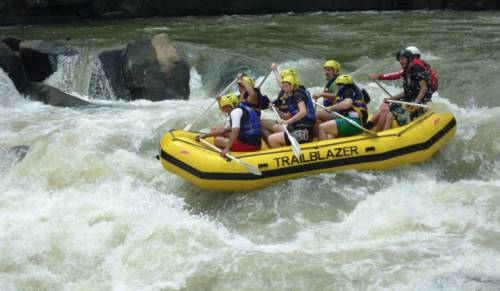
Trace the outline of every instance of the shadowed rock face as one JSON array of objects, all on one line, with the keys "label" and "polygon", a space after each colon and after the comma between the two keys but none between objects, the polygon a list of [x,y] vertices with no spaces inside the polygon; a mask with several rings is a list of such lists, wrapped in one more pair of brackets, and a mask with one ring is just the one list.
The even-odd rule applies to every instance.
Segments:
[{"label": "shadowed rock face", "polygon": [[37,82],[43,81],[57,70],[57,55],[63,55],[70,56],[77,53],[73,50],[62,46],[39,40],[28,40],[26,41],[22,41],[19,45],[19,51],[23,65],[26,71],[28,81]]},{"label": "shadowed rock face", "polygon": [[19,58],[14,51],[11,50],[11,48],[2,42],[0,42],[0,66],[13,82],[17,89],[20,90],[23,86],[26,81],[26,79],[23,67]]},{"label": "shadowed rock face", "polygon": [[289,12],[324,11],[382,10],[438,9],[458,9],[473,10],[500,9],[500,1],[494,0],[361,0],[354,1],[350,0],[318,0],[314,1],[292,0],[285,1],[281,0],[186,0],[182,1],[162,0],[27,0],[23,1],[13,0],[0,0],[0,25],[6,25],[36,23],[46,23],[72,21],[77,21],[83,19],[107,19],[129,17],[168,16],[201,15],[240,14],[255,14]]},{"label": "shadowed rock face", "polygon": [[[101,52],[98,56],[99,62],[100,62],[105,76],[109,82],[115,96],[119,99],[130,100],[130,95],[129,91],[125,87],[122,65],[122,58],[123,48],[115,48],[117,49],[112,49]],[[91,80],[98,78],[97,74],[94,74],[91,79]]]},{"label": "shadowed rock face", "polygon": [[15,37],[5,36],[7,37],[0,37],[0,41],[4,43],[11,48],[11,50],[15,51],[19,51],[19,45],[22,40]]},{"label": "shadowed rock face", "polygon": [[72,107],[87,106],[92,104],[83,100],[73,96],[65,93],[60,90],[49,85],[44,84],[40,83],[30,82],[25,85],[23,93],[29,97],[30,99],[42,102],[45,104],[61,107]]},{"label": "shadowed rock face", "polygon": [[170,40],[166,34],[159,34],[150,39],[145,39],[132,42],[128,44],[123,54],[123,58],[122,62],[125,85],[129,91],[132,99],[145,99],[156,101],[171,99],[187,99],[189,95],[189,67],[172,44]]}]

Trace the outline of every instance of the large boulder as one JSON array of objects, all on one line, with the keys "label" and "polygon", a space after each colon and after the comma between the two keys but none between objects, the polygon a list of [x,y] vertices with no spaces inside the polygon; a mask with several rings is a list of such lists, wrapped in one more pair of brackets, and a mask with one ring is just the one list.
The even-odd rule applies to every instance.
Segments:
[{"label": "large boulder", "polygon": [[[91,81],[91,86],[98,84],[108,83],[113,95],[120,99],[130,100],[130,93],[125,87],[123,75],[122,64],[122,56],[123,48],[113,49],[104,51],[98,54],[98,59],[101,65],[101,66],[92,72]],[[102,67],[102,71],[98,71],[101,69]],[[92,87],[90,91],[92,92]]]},{"label": "large boulder", "polygon": [[8,46],[14,51],[19,51],[19,45],[22,40],[18,38],[14,37],[6,36],[4,37],[0,37],[1,42],[5,43]]},{"label": "large boulder", "polygon": [[42,102],[45,104],[61,107],[74,107],[87,106],[92,104],[74,96],[67,94],[56,88],[42,83],[30,82],[26,84],[24,90],[24,94],[29,98],[33,100]]},{"label": "large boulder", "polygon": [[0,42],[0,66],[13,82],[19,92],[27,80],[25,74],[23,67],[19,58],[13,50],[3,42]]},{"label": "large boulder", "polygon": [[61,45],[54,44],[46,41],[36,40],[24,40],[19,45],[19,50],[22,62],[25,69],[28,81],[35,82],[40,82],[45,80],[49,76],[57,70],[57,56],[62,55],[69,56],[77,54],[74,50]]},{"label": "large boulder", "polygon": [[189,65],[182,58],[166,34],[162,33],[155,36],[150,39],[145,39],[132,42],[128,44],[123,54],[123,58],[122,62],[125,85],[129,91],[133,99],[146,99],[154,101],[159,101],[169,99],[187,99],[189,95]]}]

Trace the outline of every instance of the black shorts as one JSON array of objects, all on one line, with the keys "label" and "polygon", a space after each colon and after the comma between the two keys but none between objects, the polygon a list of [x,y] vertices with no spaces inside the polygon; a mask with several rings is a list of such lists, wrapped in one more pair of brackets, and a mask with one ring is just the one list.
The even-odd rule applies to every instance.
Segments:
[{"label": "black shorts", "polygon": [[[313,139],[313,132],[314,134],[313,124],[298,124],[300,125],[288,126],[287,128],[290,134],[294,137],[295,137],[298,142],[301,143],[311,142]],[[291,143],[286,133],[284,133],[285,135],[285,139],[286,145],[291,145]]]}]

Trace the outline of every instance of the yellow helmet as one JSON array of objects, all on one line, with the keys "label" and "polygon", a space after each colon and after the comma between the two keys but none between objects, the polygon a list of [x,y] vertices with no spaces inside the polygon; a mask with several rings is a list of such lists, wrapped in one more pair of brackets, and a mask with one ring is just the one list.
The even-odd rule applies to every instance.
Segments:
[{"label": "yellow helmet", "polygon": [[332,68],[334,72],[339,73],[341,69],[341,64],[334,60],[328,60],[324,63],[323,68]]},{"label": "yellow helmet", "polygon": [[[255,82],[251,77],[247,76],[243,76],[242,79],[242,81],[253,87],[255,86]],[[238,85],[239,84],[242,82],[240,81],[238,81]]]},{"label": "yellow helmet", "polygon": [[227,105],[231,105],[233,107],[231,108],[236,108],[238,106],[239,100],[238,96],[234,93],[229,93],[229,94],[222,96],[219,102],[219,105],[221,108]]},{"label": "yellow helmet", "polygon": [[299,80],[295,78],[290,75],[287,75],[282,78],[282,83],[288,83],[292,86],[292,90],[296,88],[297,88],[298,85],[296,84],[300,84],[300,82]]},{"label": "yellow helmet", "polygon": [[339,85],[343,84],[344,85],[350,85],[354,84],[353,79],[351,75],[348,75],[344,74],[346,75],[341,75],[336,78],[335,83],[335,84]]},{"label": "yellow helmet", "polygon": [[284,78],[286,76],[292,76],[294,78],[298,78],[298,76],[297,72],[293,69],[292,69],[288,68],[290,69],[285,69],[280,72],[279,74],[281,78]]}]

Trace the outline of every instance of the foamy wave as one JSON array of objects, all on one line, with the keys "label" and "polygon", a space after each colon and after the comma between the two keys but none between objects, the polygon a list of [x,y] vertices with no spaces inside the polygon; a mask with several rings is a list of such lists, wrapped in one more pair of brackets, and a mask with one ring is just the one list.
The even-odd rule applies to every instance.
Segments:
[{"label": "foamy wave", "polygon": [[8,76],[3,70],[4,69],[0,68],[0,105],[2,106],[9,107],[24,101],[24,99],[19,93],[15,87],[12,81]]}]

